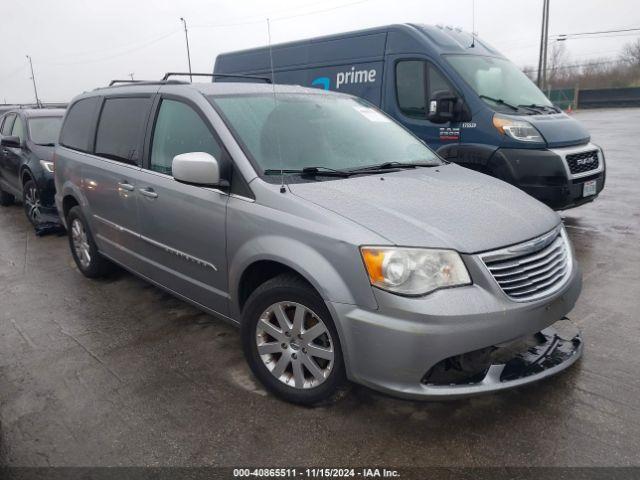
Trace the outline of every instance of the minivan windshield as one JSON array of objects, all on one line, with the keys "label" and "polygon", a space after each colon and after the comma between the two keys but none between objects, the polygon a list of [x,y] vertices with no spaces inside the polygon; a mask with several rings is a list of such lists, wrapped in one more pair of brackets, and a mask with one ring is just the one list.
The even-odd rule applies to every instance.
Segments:
[{"label": "minivan windshield", "polygon": [[512,62],[501,58],[473,55],[445,55],[446,59],[461,76],[485,102],[495,108],[505,109],[506,104],[518,107],[523,106],[535,106],[552,107],[551,103],[532,81],[517,67]]},{"label": "minivan windshield", "polygon": [[33,142],[40,145],[53,146],[56,142],[58,138],[62,121],[62,117],[37,117],[28,119],[30,137]]},{"label": "minivan windshield", "polygon": [[355,98],[321,94],[279,93],[275,96],[271,94],[258,94],[211,96],[210,100],[218,109],[237,138],[265,175],[282,169],[292,172],[299,172],[306,168],[324,172],[333,170],[346,171],[391,162],[399,164],[416,164],[434,166],[441,164],[441,160],[419,140],[378,110]]}]

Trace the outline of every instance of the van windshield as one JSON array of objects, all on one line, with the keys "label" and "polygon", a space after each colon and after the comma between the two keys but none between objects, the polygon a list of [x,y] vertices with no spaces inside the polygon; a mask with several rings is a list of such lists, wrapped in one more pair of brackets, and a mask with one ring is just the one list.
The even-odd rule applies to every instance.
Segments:
[{"label": "van windshield", "polygon": [[461,76],[485,102],[495,108],[505,109],[505,104],[516,106],[551,106],[551,102],[547,98],[529,78],[511,62],[505,59],[473,55],[445,55],[446,59]]},{"label": "van windshield", "polygon": [[326,170],[348,170],[377,165],[386,162],[413,163],[432,166],[441,164],[441,160],[419,140],[384,114],[358,99],[334,95],[316,94],[278,93],[276,98],[271,94],[259,94],[212,96],[208,98],[220,112],[238,140],[265,174],[282,169],[295,172],[314,167]]}]

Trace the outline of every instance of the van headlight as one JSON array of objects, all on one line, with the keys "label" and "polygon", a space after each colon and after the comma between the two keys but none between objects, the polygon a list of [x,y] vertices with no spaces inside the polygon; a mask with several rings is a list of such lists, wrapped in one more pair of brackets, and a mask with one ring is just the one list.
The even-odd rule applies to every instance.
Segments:
[{"label": "van headlight", "polygon": [[361,248],[362,257],[372,285],[387,291],[404,295],[424,295],[440,288],[467,285],[472,283],[467,270],[460,256],[456,251],[449,250],[366,246]]},{"label": "van headlight", "polygon": [[493,125],[501,134],[510,136],[512,138],[519,141],[530,142],[545,142],[542,136],[539,132],[531,123],[524,120],[520,120],[507,117],[498,114],[494,114],[493,119]]}]

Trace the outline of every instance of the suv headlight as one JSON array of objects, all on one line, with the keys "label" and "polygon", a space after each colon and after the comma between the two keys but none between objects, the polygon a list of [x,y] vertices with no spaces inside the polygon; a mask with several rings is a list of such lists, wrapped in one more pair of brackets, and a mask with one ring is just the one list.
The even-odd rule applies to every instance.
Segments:
[{"label": "suv headlight", "polygon": [[498,114],[494,114],[493,119],[493,125],[501,134],[505,134],[518,141],[531,142],[544,142],[544,139],[537,129],[529,122],[502,116]]},{"label": "suv headlight", "polygon": [[369,276],[371,284],[384,290],[404,295],[424,295],[440,288],[472,284],[467,270],[459,254],[451,250],[365,246],[361,248],[361,254]]}]

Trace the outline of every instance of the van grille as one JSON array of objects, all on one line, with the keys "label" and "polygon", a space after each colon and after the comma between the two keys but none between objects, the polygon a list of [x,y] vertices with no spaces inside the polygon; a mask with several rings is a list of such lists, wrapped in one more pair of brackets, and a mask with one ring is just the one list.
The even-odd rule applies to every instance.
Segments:
[{"label": "van grille", "polygon": [[569,154],[565,156],[571,174],[575,175],[597,169],[599,166],[598,150],[592,150],[573,154]]},{"label": "van grille", "polygon": [[481,255],[483,260],[493,277],[506,295],[514,301],[530,301],[550,295],[561,288],[569,278],[572,267],[571,251],[563,228],[559,233],[557,229],[551,233],[529,242],[504,249],[499,251],[491,252]]}]

